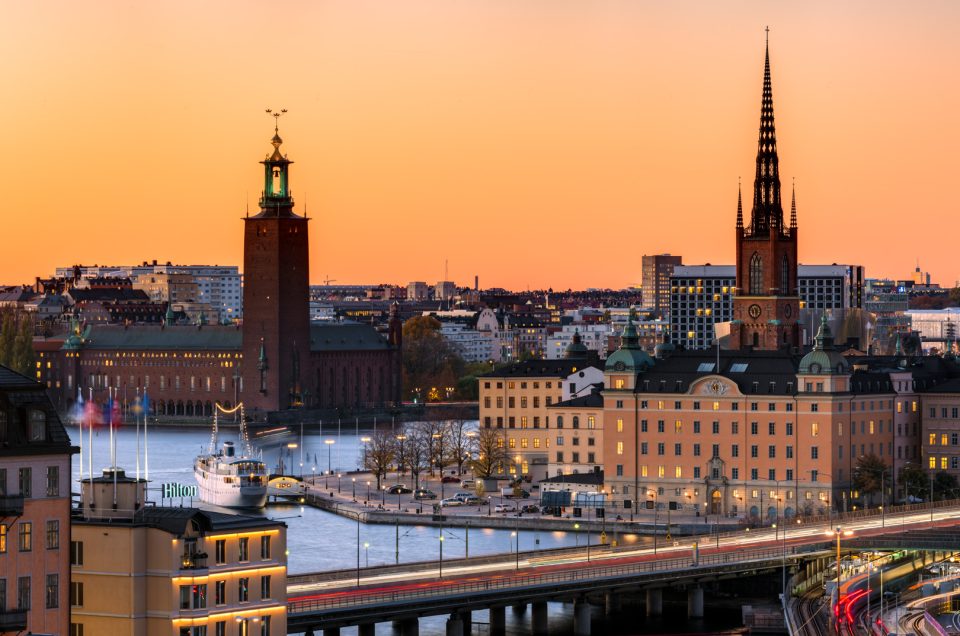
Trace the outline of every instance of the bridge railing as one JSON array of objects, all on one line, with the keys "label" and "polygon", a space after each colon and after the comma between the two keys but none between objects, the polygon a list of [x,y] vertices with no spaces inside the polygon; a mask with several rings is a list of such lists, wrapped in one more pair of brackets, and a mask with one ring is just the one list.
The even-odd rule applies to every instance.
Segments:
[{"label": "bridge railing", "polygon": [[816,550],[818,545],[808,545],[801,548],[770,548],[754,550],[742,550],[730,553],[700,555],[695,563],[693,552],[677,557],[610,566],[597,566],[566,571],[541,573],[523,570],[498,578],[475,581],[460,579],[441,579],[435,581],[398,586],[394,589],[357,589],[292,599],[288,603],[288,613],[293,614],[319,611],[339,608],[386,604],[425,598],[433,598],[502,590],[559,584],[647,574],[663,574],[713,566],[744,565],[754,562],[785,558]]}]

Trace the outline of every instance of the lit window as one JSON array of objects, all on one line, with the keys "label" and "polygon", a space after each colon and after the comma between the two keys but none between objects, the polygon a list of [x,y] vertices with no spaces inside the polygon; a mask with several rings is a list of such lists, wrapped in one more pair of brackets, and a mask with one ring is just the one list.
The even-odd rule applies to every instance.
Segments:
[{"label": "lit window", "polygon": [[618,417],[617,422],[616,429],[618,433],[622,433],[623,431],[623,419]]},{"label": "lit window", "polygon": [[616,452],[618,456],[623,454],[623,443],[624,442],[621,441],[617,442]]},{"label": "lit window", "polygon": [[819,432],[819,425],[816,421],[811,424],[811,436],[815,437],[818,436]]}]

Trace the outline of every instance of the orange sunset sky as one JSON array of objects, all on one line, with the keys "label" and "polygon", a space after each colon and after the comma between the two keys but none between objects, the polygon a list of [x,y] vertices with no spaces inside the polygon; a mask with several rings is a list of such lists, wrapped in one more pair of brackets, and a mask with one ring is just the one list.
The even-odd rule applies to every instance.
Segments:
[{"label": "orange sunset sky", "polygon": [[22,283],[71,263],[127,264],[149,259],[187,263],[241,264],[243,209],[256,206],[273,123],[264,108],[289,108],[280,125],[298,209],[311,215],[311,282],[329,277],[343,283],[437,281],[448,258],[451,280],[512,288],[620,287],[639,282],[642,253],[677,252],[689,263],[733,263],[737,177],[743,176],[745,200],[751,199],[762,83],[764,26],[769,25],[774,100],[785,202],[796,177],[802,263],[860,263],[870,276],[907,277],[918,261],[940,284],[951,285],[960,277],[954,246],[959,229],[960,2],[677,2],[577,0],[358,0],[285,2],[7,1],[0,26],[3,137],[0,283]]}]

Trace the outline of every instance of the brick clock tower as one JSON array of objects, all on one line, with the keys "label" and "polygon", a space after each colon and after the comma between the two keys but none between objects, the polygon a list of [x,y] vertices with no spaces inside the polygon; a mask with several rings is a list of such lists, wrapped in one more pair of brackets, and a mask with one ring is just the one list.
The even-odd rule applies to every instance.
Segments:
[{"label": "brick clock tower", "polygon": [[[308,218],[294,214],[289,182],[289,167],[292,162],[279,150],[282,142],[276,125],[272,141],[273,151],[264,161],[264,186],[260,202],[260,213],[244,218],[244,250],[242,399],[247,408],[272,411],[302,406],[302,381],[306,379],[303,369],[310,364],[309,276]],[[277,121],[282,112],[272,114]]]},{"label": "brick clock tower", "polygon": [[750,225],[743,226],[742,197],[738,194],[736,229],[736,295],[734,299],[730,341],[732,348],[752,348],[756,350],[773,350],[799,346],[799,327],[797,322],[800,305],[797,278],[797,230],[795,196],[793,200],[789,227],[784,223],[776,141],[768,44],[764,72],[761,116],[753,204]]}]

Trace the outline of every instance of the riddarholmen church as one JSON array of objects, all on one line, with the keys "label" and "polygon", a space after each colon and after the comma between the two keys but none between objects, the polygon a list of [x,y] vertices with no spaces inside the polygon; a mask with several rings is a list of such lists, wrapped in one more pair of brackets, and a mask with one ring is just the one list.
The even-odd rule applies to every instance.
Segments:
[{"label": "riddarholmen church", "polygon": [[149,394],[152,414],[172,416],[208,416],[217,402],[229,407],[242,401],[248,410],[263,413],[298,408],[343,409],[383,407],[401,402],[401,324],[397,311],[392,312],[386,338],[370,325],[349,322],[313,323],[309,320],[309,262],[308,217],[295,214],[289,176],[291,161],[281,151],[282,140],[276,127],[271,152],[264,160],[264,185],[258,214],[244,217],[244,319],[241,326],[174,325],[171,313],[162,326],[118,325],[75,326],[66,339],[37,342],[39,379],[47,383],[55,405],[67,411],[79,396],[103,403],[111,395],[127,405],[146,390]]}]

